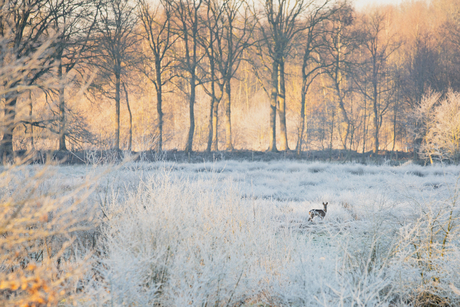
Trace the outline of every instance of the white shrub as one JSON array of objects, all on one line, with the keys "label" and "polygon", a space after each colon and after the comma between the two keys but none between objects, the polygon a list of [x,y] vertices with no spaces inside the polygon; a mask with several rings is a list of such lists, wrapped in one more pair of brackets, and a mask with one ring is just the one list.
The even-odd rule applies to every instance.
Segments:
[{"label": "white shrub", "polygon": [[446,159],[457,161],[460,156],[460,93],[450,91],[445,98],[441,99],[439,94],[431,94],[423,99],[420,106],[416,111],[419,122],[419,126],[424,128],[419,129],[419,134],[423,136],[424,140],[420,148],[422,158],[430,158],[434,157],[441,160]]}]

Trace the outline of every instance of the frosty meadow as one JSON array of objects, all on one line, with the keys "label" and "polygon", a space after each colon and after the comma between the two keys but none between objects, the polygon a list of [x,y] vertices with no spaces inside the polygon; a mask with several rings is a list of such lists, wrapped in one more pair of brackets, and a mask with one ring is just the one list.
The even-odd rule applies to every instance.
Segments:
[{"label": "frosty meadow", "polygon": [[[401,166],[292,162],[242,162],[226,161],[211,163],[126,163],[120,166],[30,166],[2,168],[1,185],[2,203],[12,206],[2,217],[1,232],[0,305],[13,305],[17,302],[31,302],[33,290],[46,303],[83,306],[315,306],[451,306],[459,305],[460,271],[458,182],[460,167],[437,165],[424,167],[408,163]],[[328,202],[326,215],[309,223],[309,212]],[[34,236],[25,243],[21,238]],[[19,234],[21,226],[28,230]]]}]

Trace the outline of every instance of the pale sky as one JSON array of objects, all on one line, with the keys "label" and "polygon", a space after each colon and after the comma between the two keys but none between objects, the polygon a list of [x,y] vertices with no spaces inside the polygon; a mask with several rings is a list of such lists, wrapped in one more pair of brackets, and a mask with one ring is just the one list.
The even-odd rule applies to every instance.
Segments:
[{"label": "pale sky", "polygon": [[366,5],[383,4],[398,4],[402,2],[402,0],[353,0],[353,1],[355,4],[356,9],[358,9],[358,10],[366,6]]}]

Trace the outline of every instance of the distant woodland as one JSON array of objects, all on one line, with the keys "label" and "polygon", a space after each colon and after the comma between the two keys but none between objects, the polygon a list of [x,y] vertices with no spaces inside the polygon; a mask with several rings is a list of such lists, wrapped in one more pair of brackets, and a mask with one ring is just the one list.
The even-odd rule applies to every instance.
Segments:
[{"label": "distant woodland", "polygon": [[460,79],[460,0],[403,1],[399,6],[372,6],[355,9],[353,2],[334,0],[64,0],[0,0],[0,79],[1,111],[0,152],[3,160],[20,150],[43,150],[76,151],[80,150],[161,151],[295,151],[341,149],[360,153],[386,151],[412,152],[424,158],[457,160],[460,155]]}]

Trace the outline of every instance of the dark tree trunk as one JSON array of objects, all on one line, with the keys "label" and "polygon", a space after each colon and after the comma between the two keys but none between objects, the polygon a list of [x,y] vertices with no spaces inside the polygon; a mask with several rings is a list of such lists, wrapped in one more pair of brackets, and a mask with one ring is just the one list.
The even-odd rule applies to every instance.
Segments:
[{"label": "dark tree trunk", "polygon": [[13,91],[7,95],[5,105],[4,116],[4,120],[3,122],[4,126],[3,137],[1,145],[1,155],[3,162],[10,160],[13,156],[13,133],[15,126],[16,107],[17,101],[18,91]]},{"label": "dark tree trunk", "polygon": [[373,151],[376,155],[378,153],[379,147],[379,132],[378,115],[378,111],[377,100],[378,99],[374,98],[373,106],[374,116],[373,120],[374,126],[374,146]]},{"label": "dark tree trunk", "polygon": [[[212,150],[213,144],[213,140],[214,132],[213,134],[214,127],[213,122],[214,124],[214,107],[215,103],[214,88],[214,84],[212,84],[212,92],[210,106],[210,111],[209,116],[210,114],[209,123],[209,131],[207,145],[207,152],[211,152]],[[214,81],[211,82],[214,83]]]},{"label": "dark tree trunk", "polygon": [[394,108],[393,121],[393,141],[392,152],[396,151],[395,150],[396,141],[397,137],[397,120],[398,102],[398,98],[395,102]]},{"label": "dark tree trunk", "polygon": [[364,111],[363,128],[363,154],[365,153],[366,143],[367,133],[367,129],[366,124],[367,126],[367,98],[365,94],[364,96]]},{"label": "dark tree trunk", "polygon": [[116,121],[115,140],[115,150],[119,151],[120,149],[120,87],[121,83],[120,72],[119,66],[116,70],[115,75],[116,79],[115,88],[116,92],[115,93],[116,113]]},{"label": "dark tree trunk", "polygon": [[289,151],[287,136],[286,115],[286,102],[285,79],[285,70],[284,72],[285,65],[284,60],[280,58],[279,65],[279,76],[278,83],[279,81],[278,100],[279,107],[278,111],[280,122],[280,151]]},{"label": "dark tree trunk", "polygon": [[63,68],[61,64],[60,63],[58,70],[58,78],[60,82],[59,91],[59,151],[67,151],[66,144],[65,145],[66,139],[66,125],[65,102],[65,89],[63,81]]},{"label": "dark tree trunk", "polygon": [[330,161],[332,159],[333,141],[334,130],[335,120],[335,112],[336,111],[332,110],[332,114],[331,131],[330,137],[329,152],[329,157]]},{"label": "dark tree trunk", "polygon": [[373,90],[374,94],[373,99],[373,108],[374,116],[373,120],[374,126],[374,147],[373,151],[376,155],[377,154],[379,149],[379,121],[378,102],[378,98],[377,79],[376,81],[377,77],[378,76],[374,75]]},{"label": "dark tree trunk", "polygon": [[213,133],[212,138],[212,142],[211,151],[218,151],[218,113],[219,103],[215,98],[215,104],[213,108],[212,121],[212,131]]},{"label": "dark tree trunk", "polygon": [[[29,98],[29,117],[30,121],[33,121],[33,106],[32,95],[32,91],[29,90],[29,94],[28,92]],[[30,125],[30,135],[31,149],[33,152],[34,148],[34,127],[32,123]]]},{"label": "dark tree trunk", "polygon": [[[215,88],[216,77],[215,68],[214,50],[213,29],[211,25],[209,32],[210,38],[210,45],[209,43],[210,54],[208,54],[210,64],[211,82],[211,98],[210,107],[209,130],[207,146],[207,152],[211,152],[213,147],[214,125],[213,126],[214,120],[214,109],[216,101]],[[208,16],[207,15],[209,21],[210,17],[209,18],[210,11],[210,7],[209,5],[207,10]]]},{"label": "dark tree trunk", "polygon": [[16,107],[17,99],[18,92],[14,91],[7,97],[5,105],[5,118],[3,122],[4,124],[4,128],[2,144],[2,156],[3,160],[7,159],[11,159],[13,156],[13,132],[16,125],[14,123],[16,115]]},{"label": "dark tree trunk", "polygon": [[209,152],[213,151],[213,146],[214,126],[214,112],[215,98],[213,97],[211,97],[210,107],[209,130],[207,145],[207,152]]},{"label": "dark tree trunk", "polygon": [[132,149],[132,144],[133,128],[132,130],[133,124],[132,113],[130,108],[129,99],[127,88],[126,89],[125,83],[123,83],[123,87],[125,94],[128,112],[129,114],[129,136],[128,147],[128,151],[131,151]]},{"label": "dark tree trunk", "polygon": [[225,102],[225,107],[226,129],[226,149],[227,151],[231,151],[235,148],[233,148],[232,138],[231,119],[231,79],[227,78],[225,86],[226,97]]},{"label": "dark tree trunk", "polygon": [[302,146],[304,133],[306,130],[306,101],[307,85],[306,83],[307,81],[304,76],[302,84],[301,98],[300,125],[298,135],[298,139],[296,147],[297,154],[300,155],[302,150]]},{"label": "dark tree trunk", "polygon": [[193,141],[195,126],[194,106],[196,98],[196,90],[197,82],[196,70],[199,62],[197,50],[198,46],[198,34],[199,36],[198,25],[199,21],[198,14],[199,9],[202,3],[202,0],[197,3],[191,3],[192,9],[187,13],[191,19],[191,27],[187,25],[187,17],[181,14],[188,10],[184,7],[185,3],[180,3],[179,6],[180,21],[182,25],[180,31],[184,34],[183,42],[184,40],[185,54],[186,70],[190,75],[190,88],[189,113],[190,123],[185,151],[189,153],[193,151]]},{"label": "dark tree trunk", "polygon": [[190,84],[191,90],[190,90],[189,111],[189,115],[190,123],[187,141],[185,152],[192,152],[193,150],[193,139],[195,126],[194,107],[195,102],[196,82],[196,77],[194,71],[192,71],[192,75],[190,80]]},{"label": "dark tree trunk", "polygon": [[271,86],[272,90],[270,102],[270,124],[269,147],[268,151],[277,152],[276,141],[276,112],[277,108],[278,88],[278,63],[275,61],[273,61],[272,68],[272,75]]},{"label": "dark tree trunk", "polygon": [[162,109],[162,83],[161,66],[161,62],[156,53],[155,57],[156,57],[155,63],[156,71],[156,80],[157,86],[156,90],[157,98],[157,102],[158,124],[158,129],[159,133],[158,140],[158,150],[160,153],[163,149],[163,114],[164,116]]}]

